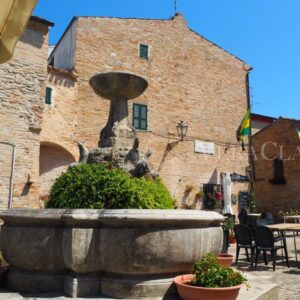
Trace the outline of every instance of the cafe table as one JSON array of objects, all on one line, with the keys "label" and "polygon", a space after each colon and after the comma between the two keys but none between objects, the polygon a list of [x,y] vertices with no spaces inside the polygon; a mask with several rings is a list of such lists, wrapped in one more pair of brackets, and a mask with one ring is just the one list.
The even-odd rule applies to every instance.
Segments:
[{"label": "cafe table", "polygon": [[261,213],[249,213],[248,216],[251,216],[259,218],[261,217]]},{"label": "cafe table", "polygon": [[296,233],[300,232],[300,224],[290,223],[281,223],[277,224],[267,225],[267,227],[271,229],[273,231],[281,231],[283,234],[288,231],[293,232],[295,254],[296,261],[298,261],[297,252],[297,248],[296,237],[295,233],[298,232]]},{"label": "cafe table", "polygon": [[287,219],[288,220],[293,220],[295,224],[296,223],[300,223],[300,215],[294,215],[292,216],[283,216],[283,219],[286,224]]}]

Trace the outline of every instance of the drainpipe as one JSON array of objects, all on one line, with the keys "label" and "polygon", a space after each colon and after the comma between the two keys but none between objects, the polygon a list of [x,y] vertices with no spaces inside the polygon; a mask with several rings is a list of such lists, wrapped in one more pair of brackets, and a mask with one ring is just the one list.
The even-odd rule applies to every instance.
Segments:
[{"label": "drainpipe", "polygon": [[10,182],[9,193],[8,206],[9,210],[12,206],[13,188],[13,180],[14,174],[15,162],[16,150],[16,146],[13,144],[6,142],[0,142],[0,144],[2,144],[10,146],[13,148],[12,158],[11,163],[11,167]]}]

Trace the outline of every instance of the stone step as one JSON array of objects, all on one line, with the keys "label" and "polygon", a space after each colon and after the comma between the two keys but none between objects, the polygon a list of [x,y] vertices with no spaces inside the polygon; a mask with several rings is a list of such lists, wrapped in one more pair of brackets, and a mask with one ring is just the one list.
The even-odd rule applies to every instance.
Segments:
[{"label": "stone step", "polygon": [[248,280],[249,287],[248,288],[245,284],[241,289],[239,295],[237,299],[238,300],[278,300],[278,287],[277,285],[272,283],[272,278],[267,276],[264,277],[260,276],[258,277],[250,273],[246,273],[245,276]]},{"label": "stone step", "polygon": [[[244,285],[241,290],[237,299],[238,300],[278,300],[278,286],[272,283],[271,278],[267,276],[258,278],[251,274],[247,273],[246,276],[248,280],[249,284],[248,288]],[[21,296],[20,294],[16,293],[9,292],[4,290],[0,290],[0,300],[70,300],[70,298],[61,295],[48,293],[47,294],[33,295],[27,295]],[[115,298],[106,297],[102,296],[97,297],[99,298],[77,298],[77,300],[114,300],[118,300]],[[142,300],[161,300],[161,298],[145,298]],[[168,300],[180,300],[180,298],[174,299],[174,297]]]}]

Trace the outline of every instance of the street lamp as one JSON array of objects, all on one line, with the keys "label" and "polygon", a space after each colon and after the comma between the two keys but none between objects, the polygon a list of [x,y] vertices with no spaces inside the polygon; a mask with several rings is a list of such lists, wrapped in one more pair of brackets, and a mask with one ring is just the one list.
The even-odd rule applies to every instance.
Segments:
[{"label": "street lamp", "polygon": [[178,140],[168,143],[159,166],[158,171],[159,172],[160,172],[167,158],[169,152],[181,141],[183,141],[183,140],[186,135],[188,127],[187,123],[183,121],[181,121],[177,124],[176,128],[178,133],[179,138],[180,136],[180,141]]},{"label": "street lamp", "polygon": [[177,128],[178,135],[180,138],[182,142],[183,140],[186,135],[188,128],[188,126],[186,122],[182,121],[181,121],[177,124],[176,128]]}]

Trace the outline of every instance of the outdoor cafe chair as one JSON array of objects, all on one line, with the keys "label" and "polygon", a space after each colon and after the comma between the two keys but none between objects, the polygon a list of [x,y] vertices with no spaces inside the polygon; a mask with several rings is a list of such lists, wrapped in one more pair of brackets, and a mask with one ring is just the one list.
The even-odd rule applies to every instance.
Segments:
[{"label": "outdoor cafe chair", "polygon": [[275,239],[273,235],[273,233],[271,229],[265,226],[257,226],[255,229],[254,235],[256,248],[255,265],[255,270],[257,267],[258,258],[262,250],[264,256],[265,262],[267,265],[266,252],[270,252],[271,254],[272,259],[273,263],[273,271],[275,271],[276,265],[277,250],[279,249],[283,249],[284,250],[286,262],[288,267],[289,267],[288,255],[287,251],[286,242],[287,241],[283,240],[283,243],[279,245],[275,244]]},{"label": "outdoor cafe chair", "polygon": [[242,208],[238,215],[239,223],[242,224],[246,224],[247,219],[248,215],[246,210],[243,208]]},{"label": "outdoor cafe chair", "polygon": [[[259,226],[265,226],[269,225],[274,224],[274,219],[267,218],[267,213],[264,215],[263,214],[262,212],[262,216],[263,216],[265,217],[260,219],[259,218],[256,222],[258,227]],[[279,232],[273,232],[273,234],[275,242],[282,241],[283,239],[283,237],[281,233]]]},{"label": "outdoor cafe chair", "polygon": [[271,212],[262,212],[261,215],[260,220],[264,220],[264,222],[268,223],[265,225],[269,225],[273,224],[278,223],[278,220],[275,219],[273,213]]},{"label": "outdoor cafe chair", "polygon": [[[234,226],[235,235],[237,244],[236,249],[236,265],[238,264],[238,260],[240,249],[244,247],[246,254],[248,262],[250,261],[251,267],[253,267],[253,262],[255,250],[255,241],[254,243],[252,232],[248,225],[242,224],[238,224]],[[249,261],[249,256],[248,249],[250,249],[251,255],[251,257]]]},{"label": "outdoor cafe chair", "polygon": [[254,232],[256,227],[257,227],[257,220],[256,218],[252,216],[248,216],[246,222],[246,224],[250,229],[252,233],[252,236],[254,236]]}]

